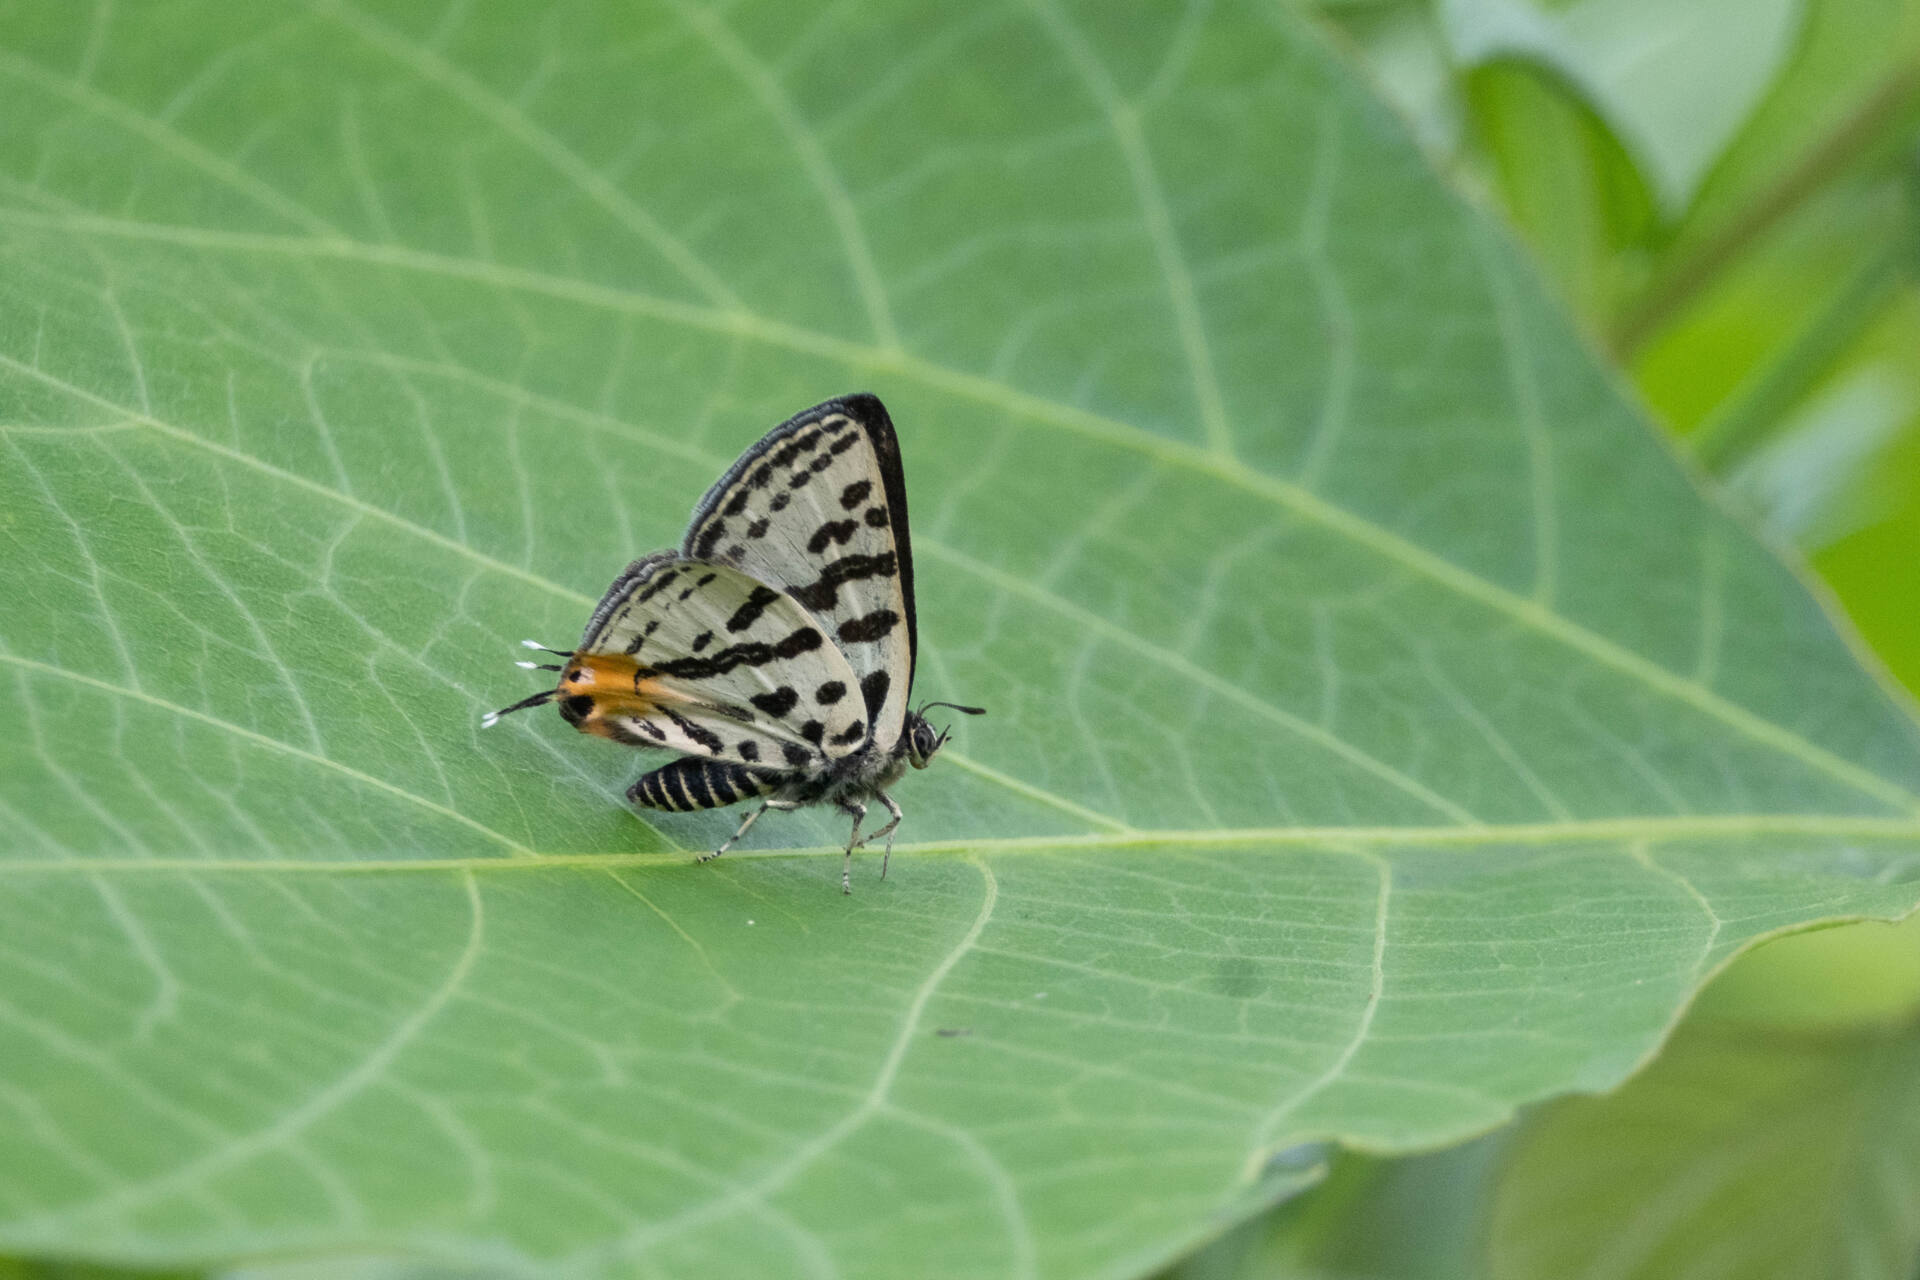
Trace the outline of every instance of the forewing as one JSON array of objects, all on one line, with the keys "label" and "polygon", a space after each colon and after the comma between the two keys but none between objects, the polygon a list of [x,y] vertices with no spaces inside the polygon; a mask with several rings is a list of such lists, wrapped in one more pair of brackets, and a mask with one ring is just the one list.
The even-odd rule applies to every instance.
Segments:
[{"label": "forewing", "polygon": [[696,508],[682,551],[689,557],[726,562],[788,592],[821,623],[854,672],[879,746],[891,750],[901,732],[910,692],[917,639],[905,490],[897,440],[885,409],[875,396],[857,395],[825,402],[780,425],[744,454],[712,488]]},{"label": "forewing", "polygon": [[561,711],[580,728],[635,745],[660,747],[773,768],[808,769],[858,749],[867,735],[867,719],[854,672],[814,619],[790,596],[729,565],[660,553],[635,562],[609,589],[561,680]]}]

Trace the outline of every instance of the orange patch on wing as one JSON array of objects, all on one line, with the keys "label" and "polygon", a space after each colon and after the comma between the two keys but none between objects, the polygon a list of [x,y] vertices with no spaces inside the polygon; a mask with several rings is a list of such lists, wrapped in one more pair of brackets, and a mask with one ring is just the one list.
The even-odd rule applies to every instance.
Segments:
[{"label": "orange patch on wing", "polygon": [[607,722],[614,717],[650,718],[656,716],[661,703],[699,704],[698,699],[670,687],[637,662],[632,655],[621,653],[588,653],[575,655],[565,666],[560,682],[563,697],[587,697],[592,703],[590,712],[576,723],[580,731],[618,740]]}]

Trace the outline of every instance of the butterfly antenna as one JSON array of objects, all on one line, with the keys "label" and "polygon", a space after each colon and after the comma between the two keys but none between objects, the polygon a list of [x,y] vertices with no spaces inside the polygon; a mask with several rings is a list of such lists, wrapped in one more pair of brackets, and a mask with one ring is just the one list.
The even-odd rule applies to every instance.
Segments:
[{"label": "butterfly antenna", "polygon": [[926,709],[937,707],[946,707],[971,716],[985,715],[985,708],[966,706],[949,702],[935,701],[923,704],[916,714],[923,715]]},{"label": "butterfly antenna", "polygon": [[482,719],[482,727],[491,727],[507,714],[547,703],[559,693],[557,688],[542,691],[502,709],[487,713]]},{"label": "butterfly antenna", "polygon": [[521,643],[523,647],[534,650],[570,658],[574,656],[574,651],[563,651],[553,649],[531,639],[524,639]]},{"label": "butterfly antenna", "polygon": [[514,664],[520,668],[532,670],[563,671],[564,667],[558,664],[545,664],[528,661],[518,661]]}]

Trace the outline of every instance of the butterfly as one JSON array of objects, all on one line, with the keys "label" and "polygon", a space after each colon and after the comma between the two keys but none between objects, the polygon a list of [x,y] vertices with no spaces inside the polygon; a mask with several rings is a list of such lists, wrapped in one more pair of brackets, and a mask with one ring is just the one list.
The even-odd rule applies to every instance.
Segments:
[{"label": "butterfly", "polygon": [[[736,460],[697,504],[680,549],[641,556],[616,578],[592,613],[578,647],[568,652],[523,642],[567,660],[562,664],[518,664],[559,673],[556,685],[483,718],[488,727],[508,713],[552,702],[576,729],[634,747],[673,750],[681,757],[640,777],[626,793],[638,807],[675,812],[716,808],[757,797],[762,801],[702,863],[724,854],[767,811],[830,803],[854,819],[843,860],[842,890],[849,894],[852,850],[884,836],[883,880],[903,811],[887,791],[911,766],[925,769],[950,736],[950,727],[935,730],[923,713],[938,705],[976,716],[984,709],[943,702],[908,708],[918,646],[913,571],[901,451],[890,417],[877,397],[858,393],[815,405],[773,429]],[[888,823],[863,838],[859,828],[875,800],[891,814]]]}]

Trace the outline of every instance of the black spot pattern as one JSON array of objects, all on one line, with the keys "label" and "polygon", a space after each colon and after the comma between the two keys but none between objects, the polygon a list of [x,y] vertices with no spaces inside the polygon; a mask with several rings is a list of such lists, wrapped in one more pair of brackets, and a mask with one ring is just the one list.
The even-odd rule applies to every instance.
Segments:
[{"label": "black spot pattern", "polygon": [[831,545],[839,544],[844,545],[852,538],[858,527],[856,521],[850,520],[829,521],[818,528],[808,542],[807,549],[814,554],[821,554]]},{"label": "black spot pattern", "polygon": [[723,519],[716,519],[707,525],[701,532],[695,542],[693,550],[696,557],[705,558],[710,556],[714,548],[727,531],[727,522]]},{"label": "black spot pattern", "polygon": [[693,652],[698,653],[705,649],[712,641],[714,636],[712,631],[704,631],[690,642],[690,647]]},{"label": "black spot pattern", "polygon": [[797,768],[808,765],[813,758],[811,753],[805,748],[793,743],[782,743],[782,750],[784,758],[789,765]]},{"label": "black spot pattern", "polygon": [[797,692],[790,686],[783,686],[777,690],[752,696],[749,701],[757,708],[776,719],[783,718],[792,710],[799,700]]},{"label": "black spot pattern", "polygon": [[729,632],[740,632],[754,625],[767,608],[779,600],[779,593],[765,586],[756,586],[728,620],[726,625]]},{"label": "black spot pattern", "polygon": [[743,759],[749,761],[758,761],[760,757],[760,748],[758,742],[752,739],[743,739],[736,745],[736,752]]},{"label": "black spot pattern", "polygon": [[890,686],[890,674],[885,670],[875,670],[861,680],[861,691],[863,700],[868,709],[870,717],[877,718],[885,702]]},{"label": "black spot pattern", "polygon": [[884,528],[888,526],[889,520],[887,509],[882,505],[867,509],[864,516],[865,523],[872,528]]},{"label": "black spot pattern", "polygon": [[651,637],[660,625],[661,619],[655,618],[649,622],[639,635],[627,645],[625,652],[636,655],[647,639]]},{"label": "black spot pattern", "polygon": [[718,735],[679,713],[667,708],[665,712],[668,719],[691,741],[710,753],[717,754],[724,750],[724,744]]},{"label": "black spot pattern", "polygon": [[842,642],[851,644],[877,641],[887,635],[900,620],[900,616],[890,608],[883,608],[843,623],[838,630],[838,637]]},{"label": "black spot pattern", "polygon": [[817,428],[797,437],[772,456],[771,463],[777,468],[783,468],[793,464],[801,455],[813,451],[820,442],[822,434]]},{"label": "black spot pattern", "polygon": [[809,720],[800,728],[801,736],[818,746],[823,741],[825,730],[824,724],[817,720]]},{"label": "black spot pattern", "polygon": [[823,684],[816,689],[814,696],[817,703],[821,705],[832,705],[840,701],[845,695],[847,691],[845,683],[838,681],[830,681]]},{"label": "black spot pattern", "polygon": [[837,600],[838,588],[846,583],[876,576],[892,576],[896,570],[896,555],[890,551],[875,556],[849,555],[828,563],[815,583],[793,590],[792,594],[803,606],[816,614],[831,612]]},{"label": "black spot pattern", "polygon": [[756,540],[765,536],[771,523],[767,518],[761,518],[749,524],[746,532],[748,538]]},{"label": "black spot pattern", "polygon": [[586,695],[575,695],[560,700],[560,709],[563,717],[576,726],[589,715],[593,707],[593,697]]},{"label": "black spot pattern", "polygon": [[833,738],[833,742],[837,745],[850,745],[861,740],[865,734],[865,725],[859,721],[854,721],[847,730]]},{"label": "black spot pattern", "polygon": [[645,603],[673,584],[680,576],[680,569],[670,569],[650,581],[633,597],[632,603],[636,605]]},{"label": "black spot pattern", "polygon": [[775,513],[782,511],[789,504],[791,495],[784,491],[775,495],[770,504],[770,510]]},{"label": "black spot pattern", "polygon": [[635,731],[644,722],[630,718],[625,719],[610,719],[604,722],[612,740],[628,745],[643,748],[652,747],[653,743]]},{"label": "black spot pattern", "polygon": [[870,481],[864,479],[853,482],[844,488],[840,497],[840,504],[844,510],[851,511],[865,501],[871,490],[872,486]]},{"label": "black spot pattern", "polygon": [[648,670],[647,674],[663,674],[684,679],[703,679],[724,673],[742,665],[759,666],[777,660],[790,659],[820,647],[823,639],[817,629],[809,627],[797,630],[774,645],[756,642],[732,645],[707,657],[686,657],[659,663]]}]

